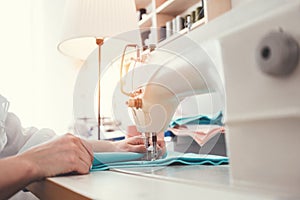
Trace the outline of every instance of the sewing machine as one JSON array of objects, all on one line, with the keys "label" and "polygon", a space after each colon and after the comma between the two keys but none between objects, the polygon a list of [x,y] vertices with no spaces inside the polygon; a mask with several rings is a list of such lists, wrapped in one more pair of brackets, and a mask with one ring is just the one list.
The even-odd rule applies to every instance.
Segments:
[{"label": "sewing machine", "polygon": [[[139,67],[139,71],[144,71],[148,68],[152,69],[151,73],[143,76],[145,78],[149,77],[145,84],[138,88],[129,95],[130,97],[127,103],[131,109],[133,118],[139,132],[143,133],[146,139],[146,145],[149,150],[149,159],[157,159],[159,155],[156,148],[157,134],[164,132],[167,128],[173,116],[181,101],[187,97],[207,93],[219,94],[216,98],[220,98],[224,97],[224,91],[219,74],[213,62],[202,48],[197,44],[191,40],[185,37],[178,37],[175,43],[171,42],[168,44],[157,48],[147,55],[147,61],[142,63]],[[136,76],[141,77],[140,73],[134,72]],[[202,111],[198,108],[196,108],[199,114]],[[178,46],[186,46],[186,48],[178,48]]]},{"label": "sewing machine", "polygon": [[263,186],[297,193],[300,186],[300,161],[298,157],[300,150],[300,95],[299,90],[300,76],[299,57],[300,31],[299,27],[300,11],[300,1],[266,0],[268,1],[254,1],[228,13],[203,27],[195,30],[186,35],[156,47],[154,51],[148,53],[147,60],[138,67],[142,70],[153,69],[147,81],[137,87],[131,92],[127,103],[139,132],[143,132],[147,140],[147,147],[152,146],[150,159],[156,159],[158,155],[156,148],[157,134],[166,130],[180,102],[187,97],[208,93],[218,93],[218,98],[223,99],[225,116],[226,134],[229,152],[231,173],[234,182],[243,182],[254,184],[258,187]]}]

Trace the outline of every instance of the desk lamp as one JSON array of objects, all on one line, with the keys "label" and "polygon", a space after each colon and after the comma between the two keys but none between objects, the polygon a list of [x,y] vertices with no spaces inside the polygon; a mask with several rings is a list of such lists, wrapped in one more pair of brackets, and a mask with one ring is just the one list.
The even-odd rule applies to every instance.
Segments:
[{"label": "desk lamp", "polygon": [[101,47],[107,38],[117,35],[121,33],[138,29],[138,21],[137,21],[135,4],[133,0],[67,0],[65,7],[65,16],[63,25],[63,36],[61,41],[58,46],[58,50],[63,54],[81,60],[86,60],[89,54],[91,54],[94,49],[98,48],[98,123],[98,138],[100,141],[100,130],[101,122],[100,105],[101,89],[100,85],[101,79]]}]

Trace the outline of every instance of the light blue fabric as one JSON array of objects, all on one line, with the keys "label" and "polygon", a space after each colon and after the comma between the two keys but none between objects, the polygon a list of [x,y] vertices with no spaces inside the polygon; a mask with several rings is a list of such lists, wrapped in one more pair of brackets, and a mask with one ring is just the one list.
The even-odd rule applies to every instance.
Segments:
[{"label": "light blue fabric", "polygon": [[185,117],[176,119],[170,122],[169,126],[172,128],[176,126],[177,125],[185,125],[192,124],[201,125],[212,124],[219,125],[223,125],[222,120],[223,116],[222,112],[219,112],[215,117],[209,118],[211,117],[201,115],[189,117]]},{"label": "light blue fabric", "polygon": [[138,160],[140,159],[145,155],[140,153],[126,152],[104,152],[102,153],[94,153],[94,163],[97,164],[98,162],[101,163],[111,163],[120,162]]},{"label": "light blue fabric", "polygon": [[122,153],[95,153],[94,158],[93,165],[91,171],[99,171],[114,168],[150,167],[161,166],[167,166],[173,164],[198,165],[202,165],[206,164],[213,165],[228,164],[229,162],[228,157],[219,156],[215,155],[202,155],[193,153],[189,153],[169,152],[164,158],[153,161],[145,161],[140,159],[143,158],[144,154],[127,152]]}]

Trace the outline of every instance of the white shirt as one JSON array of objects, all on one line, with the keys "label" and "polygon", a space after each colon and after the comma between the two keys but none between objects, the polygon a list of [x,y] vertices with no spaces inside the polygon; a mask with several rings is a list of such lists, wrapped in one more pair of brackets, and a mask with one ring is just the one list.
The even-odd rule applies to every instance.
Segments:
[{"label": "white shirt", "polygon": [[2,135],[1,133],[1,141],[3,138],[7,138],[6,144],[0,152],[0,158],[4,158],[5,157],[14,155],[24,151],[29,148],[47,141],[51,139],[56,136],[55,132],[50,129],[40,129],[40,130],[34,127],[24,128],[23,128],[19,119],[16,115],[12,113],[8,113],[5,122],[5,130]]}]

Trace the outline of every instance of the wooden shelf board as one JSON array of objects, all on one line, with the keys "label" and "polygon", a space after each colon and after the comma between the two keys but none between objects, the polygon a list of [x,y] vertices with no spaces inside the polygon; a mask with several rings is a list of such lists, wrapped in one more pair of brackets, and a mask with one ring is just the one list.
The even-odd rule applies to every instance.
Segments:
[{"label": "wooden shelf board", "polygon": [[[176,33],[168,38],[167,38],[164,40],[160,42],[159,41],[158,47],[164,46],[166,44],[173,41],[177,38],[182,36],[187,33],[188,33],[188,29],[186,27],[184,30],[183,28],[180,32]],[[202,18],[202,19],[198,21],[193,24],[190,31],[192,31],[196,28],[200,26],[205,24],[206,19],[204,18]]]},{"label": "wooden shelf board", "polygon": [[151,27],[152,25],[152,21],[153,13],[150,14],[146,16],[146,17],[141,20],[140,20],[138,24],[140,28],[142,28]]},{"label": "wooden shelf board", "polygon": [[156,9],[156,13],[158,14],[160,13],[174,16],[174,17],[180,14],[192,6],[198,3],[199,3],[199,7],[201,5],[201,1],[197,0],[168,0]]}]

